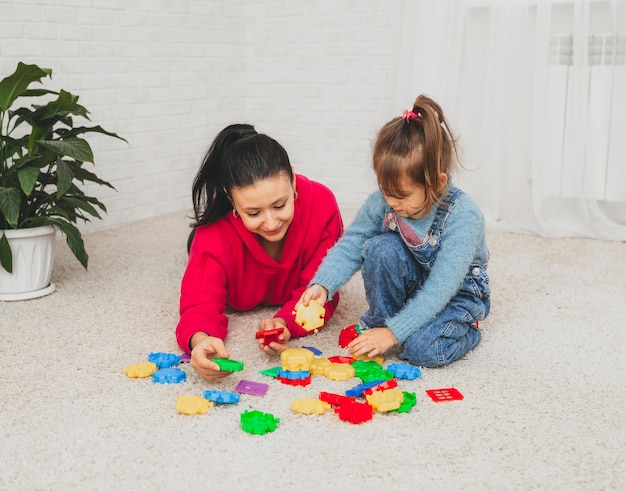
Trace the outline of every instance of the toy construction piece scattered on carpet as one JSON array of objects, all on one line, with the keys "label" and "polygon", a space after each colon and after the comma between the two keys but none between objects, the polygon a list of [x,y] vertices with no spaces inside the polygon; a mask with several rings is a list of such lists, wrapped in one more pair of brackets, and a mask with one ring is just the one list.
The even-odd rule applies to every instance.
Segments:
[{"label": "toy construction piece scattered on carpet", "polygon": [[263,339],[263,346],[267,346],[271,344],[279,341],[279,337],[284,331],[284,327],[282,327],[273,329],[257,331],[255,337],[257,339]]},{"label": "toy construction piece scattered on carpet", "polygon": [[[397,412],[402,413],[411,411],[416,405],[417,399],[415,392],[404,391],[398,388],[398,379],[413,380],[421,376],[420,369],[407,363],[392,363],[383,368],[384,357],[352,356],[341,356],[321,357],[322,352],[312,347],[290,348],[281,353],[281,366],[263,370],[258,373],[277,379],[282,383],[294,386],[305,386],[311,383],[311,376],[324,375],[330,380],[345,381],[355,377],[360,378],[361,383],[345,391],[345,395],[322,391],[317,398],[304,397],[294,400],[290,408],[295,412],[307,415],[321,415],[333,409],[340,420],[358,424],[372,420],[375,413]],[[216,404],[237,404],[240,400],[240,394],[264,396],[269,388],[267,384],[241,379],[234,392],[217,390],[205,390],[203,396],[180,396],[175,403],[178,413],[189,415],[207,414],[209,408]],[[149,361],[128,366],[123,369],[127,376],[133,378],[146,378],[152,376],[153,381],[161,384],[186,382],[186,373],[175,365],[188,361],[178,355],[158,352],[149,354]],[[280,420],[273,415],[256,410],[247,410],[239,416],[242,430],[255,435],[261,435],[275,431]],[[429,397],[435,402],[462,400],[464,396],[455,388],[425,390]],[[364,331],[358,324],[352,324],[341,331],[338,344],[344,348]],[[309,311],[320,317],[306,317],[313,314],[303,314],[299,320],[315,330],[323,325],[323,308]],[[219,365],[221,370],[232,372],[244,370],[243,362],[228,359],[214,358],[214,362]],[[266,331],[269,336],[261,336],[265,341],[281,333],[276,330]]]},{"label": "toy construction piece scattered on carpet", "polygon": [[307,306],[299,304],[297,308],[293,313],[295,317],[295,322],[302,327],[305,331],[310,332],[312,331],[317,332],[318,329],[324,325],[325,308],[314,300],[311,300]]},{"label": "toy construction piece scattered on carpet", "polygon": [[348,326],[342,329],[339,336],[339,341],[338,343],[341,348],[346,348],[351,341],[355,339],[364,332],[360,325],[357,323]]}]

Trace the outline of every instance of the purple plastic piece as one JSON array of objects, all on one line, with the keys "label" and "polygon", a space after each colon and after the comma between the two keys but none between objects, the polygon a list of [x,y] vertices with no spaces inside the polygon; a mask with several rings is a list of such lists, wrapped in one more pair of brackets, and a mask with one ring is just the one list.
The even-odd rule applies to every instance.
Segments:
[{"label": "purple plastic piece", "polygon": [[250,381],[245,380],[241,380],[238,384],[235,389],[236,392],[260,396],[264,396],[267,392],[268,388],[268,384]]},{"label": "purple plastic piece", "polygon": [[191,360],[191,355],[188,353],[184,353],[181,355],[180,362],[183,363],[189,363]]}]

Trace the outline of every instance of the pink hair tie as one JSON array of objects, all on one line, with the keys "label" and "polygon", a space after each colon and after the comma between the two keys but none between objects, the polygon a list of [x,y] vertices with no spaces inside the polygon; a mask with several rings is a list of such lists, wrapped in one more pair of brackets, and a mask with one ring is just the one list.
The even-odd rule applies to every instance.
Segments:
[{"label": "pink hair tie", "polygon": [[418,112],[416,115],[416,113],[407,109],[404,109],[403,116],[407,123],[412,119],[417,119],[420,115]]}]

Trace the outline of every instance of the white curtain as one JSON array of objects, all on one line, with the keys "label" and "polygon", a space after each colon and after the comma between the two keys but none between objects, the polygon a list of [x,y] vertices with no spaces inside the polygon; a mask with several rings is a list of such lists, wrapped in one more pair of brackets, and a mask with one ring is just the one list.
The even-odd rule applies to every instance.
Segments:
[{"label": "white curtain", "polygon": [[626,241],[626,0],[482,0],[418,1],[406,0],[404,6],[396,100],[399,108],[409,106],[418,93],[425,93],[439,101],[460,138],[463,166],[453,180],[478,200],[492,230],[524,231],[552,237],[579,236]]}]

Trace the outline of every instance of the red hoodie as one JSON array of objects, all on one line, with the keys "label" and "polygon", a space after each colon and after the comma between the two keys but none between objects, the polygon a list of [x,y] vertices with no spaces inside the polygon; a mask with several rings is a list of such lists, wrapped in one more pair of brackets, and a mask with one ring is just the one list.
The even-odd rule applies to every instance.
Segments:
[{"label": "red hoodie", "polygon": [[[197,332],[203,332],[225,340],[228,330],[228,319],[225,313],[227,305],[236,310],[245,311],[261,305],[283,305],[274,316],[285,320],[292,337],[298,337],[310,334],[296,324],[292,313],[296,303],[314,275],[328,249],[333,246],[343,232],[343,223],[335,197],[328,188],[301,175],[297,175],[296,187],[298,195],[295,205],[294,217],[287,232],[280,262],[275,261],[263,249],[256,235],[245,228],[241,220],[230,213],[212,224],[198,226],[190,251],[187,268],[182,280],[180,304],[180,320],[176,329],[177,342],[183,351],[189,352],[191,337]],[[326,305],[326,321],[330,319],[337,306],[340,297],[337,293]]]}]

